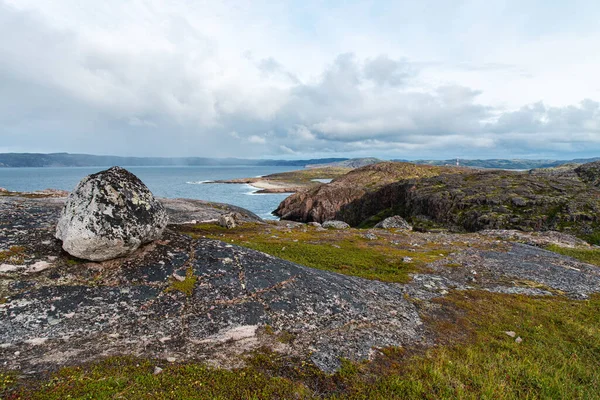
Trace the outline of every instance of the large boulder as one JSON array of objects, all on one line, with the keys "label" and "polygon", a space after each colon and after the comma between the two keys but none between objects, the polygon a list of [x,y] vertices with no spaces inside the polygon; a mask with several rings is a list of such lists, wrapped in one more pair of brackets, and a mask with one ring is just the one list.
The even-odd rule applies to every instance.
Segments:
[{"label": "large boulder", "polygon": [[168,222],[167,213],[161,203],[157,201],[144,183],[133,174],[121,167],[113,167],[107,170],[90,175],[83,179],[69,196],[60,216],[56,231],[56,238],[62,240],[64,250],[75,257],[95,261],[103,261],[127,255],[133,252],[141,245],[160,238]]},{"label": "large boulder", "polygon": [[328,221],[323,222],[322,226],[323,228],[332,229],[347,229],[351,227],[344,221],[332,220],[330,220]]}]

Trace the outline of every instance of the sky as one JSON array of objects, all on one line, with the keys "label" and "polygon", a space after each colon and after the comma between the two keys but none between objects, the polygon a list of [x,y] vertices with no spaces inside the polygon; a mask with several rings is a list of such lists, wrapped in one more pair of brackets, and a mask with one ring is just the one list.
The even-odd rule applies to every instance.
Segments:
[{"label": "sky", "polygon": [[340,0],[106,0],[94,2],[75,0],[0,0],[0,152],[61,152],[139,156],[184,156],[260,158],[375,157],[396,159],[501,158],[542,158],[565,159],[600,156],[600,1],[594,0],[549,1],[545,0],[344,1]]}]

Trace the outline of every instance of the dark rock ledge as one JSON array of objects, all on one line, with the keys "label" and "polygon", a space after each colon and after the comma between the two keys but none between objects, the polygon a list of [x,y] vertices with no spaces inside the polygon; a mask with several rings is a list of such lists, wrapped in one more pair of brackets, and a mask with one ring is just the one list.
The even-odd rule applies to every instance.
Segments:
[{"label": "dark rock ledge", "polygon": [[[67,255],[53,237],[55,223],[62,204],[62,199],[28,199],[20,197],[0,197],[0,249],[6,253],[12,248],[14,254],[0,262],[0,368],[20,370],[24,373],[38,373],[51,368],[93,360],[106,356],[129,354],[172,361],[199,360],[223,366],[239,366],[238,354],[265,345],[283,353],[310,357],[315,364],[326,371],[336,370],[341,356],[355,360],[369,358],[377,348],[392,346],[426,345],[432,342],[410,297],[426,302],[451,290],[479,289],[536,295],[553,295],[560,292],[580,299],[600,290],[600,269],[535,247],[507,243],[502,250],[469,250],[452,254],[447,259],[428,265],[428,274],[415,274],[409,284],[388,284],[307,268],[265,254],[213,240],[192,239],[168,227],[161,240],[142,248],[132,256],[100,263],[83,262]],[[210,206],[205,203],[178,200],[175,207],[166,206],[173,221],[210,220],[231,209]],[[191,296],[170,289],[173,283],[192,271],[198,277]],[[525,287],[518,282],[525,279],[541,283],[542,287]],[[285,343],[276,339],[283,332],[295,339]],[[238,209],[248,220],[259,221],[254,216]],[[276,334],[268,334],[264,328],[268,325]]]}]

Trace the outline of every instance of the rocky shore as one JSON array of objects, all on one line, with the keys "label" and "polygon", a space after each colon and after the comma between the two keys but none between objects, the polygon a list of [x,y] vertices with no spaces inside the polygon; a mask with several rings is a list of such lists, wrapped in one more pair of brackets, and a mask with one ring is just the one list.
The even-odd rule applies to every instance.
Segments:
[{"label": "rocky shore", "polygon": [[[483,290],[501,293],[553,296],[559,293],[579,300],[600,291],[600,268],[534,246],[512,243],[510,237],[488,231],[483,235],[434,234],[377,229],[367,242],[396,249],[439,249],[440,256],[416,269],[407,283],[384,283],[310,268],[207,236],[195,226],[214,226],[218,236],[219,227],[211,224],[231,207],[190,200],[162,200],[172,222],[159,240],[144,246],[130,256],[103,262],[89,262],[71,257],[61,249],[61,243],[54,238],[54,228],[65,198],[32,198],[0,195],[0,245],[2,257],[0,272],[0,358],[4,369],[36,374],[48,369],[124,354],[170,361],[191,360],[229,367],[241,365],[240,354],[266,346],[282,354],[305,357],[321,369],[330,372],[339,368],[341,357],[353,360],[369,359],[380,349],[397,346],[427,346],[433,344],[435,336],[422,321],[435,300],[453,290]],[[239,229],[227,230],[229,237],[242,238],[249,232],[263,232],[266,238],[290,235],[289,246],[294,244],[294,232],[315,243],[326,240],[335,245],[363,234],[353,229],[330,231],[305,225],[280,222],[265,223],[250,213],[237,209],[245,221]],[[587,246],[567,236],[523,233],[533,245],[561,244]],[[407,266],[419,255],[419,251],[404,259]],[[532,287],[519,282],[537,282]],[[291,338],[282,342],[282,335]]]},{"label": "rocky shore", "polygon": [[220,180],[205,182],[207,184],[215,183],[232,184],[247,184],[259,189],[256,193],[262,194],[275,193],[292,193],[301,192],[322,185],[318,180],[330,180],[344,175],[354,168],[349,167],[320,167],[288,172],[272,174],[261,177],[230,179],[231,180]]}]

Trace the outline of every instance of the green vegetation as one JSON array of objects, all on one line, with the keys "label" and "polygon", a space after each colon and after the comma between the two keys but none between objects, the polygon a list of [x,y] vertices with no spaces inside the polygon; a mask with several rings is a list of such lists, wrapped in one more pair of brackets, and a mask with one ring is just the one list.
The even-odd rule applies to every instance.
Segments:
[{"label": "green vegetation", "polygon": [[[382,240],[368,241],[354,231],[329,230],[318,232],[311,228],[307,233],[300,230],[280,231],[270,231],[266,226],[246,224],[233,230],[229,230],[210,224],[202,224],[190,229],[187,233],[195,237],[204,237],[218,239],[263,252],[290,261],[311,267],[364,278],[390,282],[406,282],[409,278],[408,274],[417,270],[419,266],[436,260],[448,254],[451,249],[438,245],[427,246],[417,249],[403,249],[393,246]],[[409,263],[403,262],[404,257],[409,257],[413,260]]]},{"label": "green vegetation", "polygon": [[180,281],[172,277],[170,287],[166,290],[171,291],[175,290],[183,293],[188,297],[192,296],[195,285],[197,280],[197,276],[195,275],[192,267],[188,267],[186,271],[186,275],[184,280]]},{"label": "green vegetation", "polygon": [[0,371],[0,395],[5,391],[15,385],[17,381],[17,378],[15,374],[10,372],[5,373],[5,372]]},{"label": "green vegetation", "polygon": [[[344,362],[341,370],[333,375],[326,375],[306,361],[288,358],[265,349],[250,354],[246,360],[247,367],[229,371],[192,363],[165,365],[159,362],[129,358],[111,358],[92,365],[62,369],[45,382],[32,382],[16,390],[6,398],[38,399],[91,398],[164,399],[290,399],[325,398],[352,399],[597,399],[600,392],[600,295],[586,301],[575,301],[562,298],[537,298],[481,292],[459,292],[437,301],[447,318],[428,321],[430,326],[438,332],[441,345],[421,352],[400,348],[383,349],[374,361],[361,363]],[[5,390],[15,384],[14,378],[0,375]],[[520,344],[505,331],[513,331],[523,340]],[[152,375],[155,365],[165,368],[160,375]]]},{"label": "green vegetation", "polygon": [[555,245],[552,245],[547,247],[548,250],[567,256],[574,258],[586,263],[595,265],[600,266],[600,249],[596,248],[568,248]]},{"label": "green vegetation", "polygon": [[0,251],[0,262],[10,264],[16,265],[20,265],[24,263],[24,260],[26,248],[22,246],[11,246],[8,250]]},{"label": "green vegetation", "polygon": [[342,167],[322,167],[318,168],[312,168],[273,174],[263,177],[271,180],[280,181],[288,183],[301,185],[304,184],[314,184],[313,179],[334,179],[346,174],[352,170],[352,168]]}]

